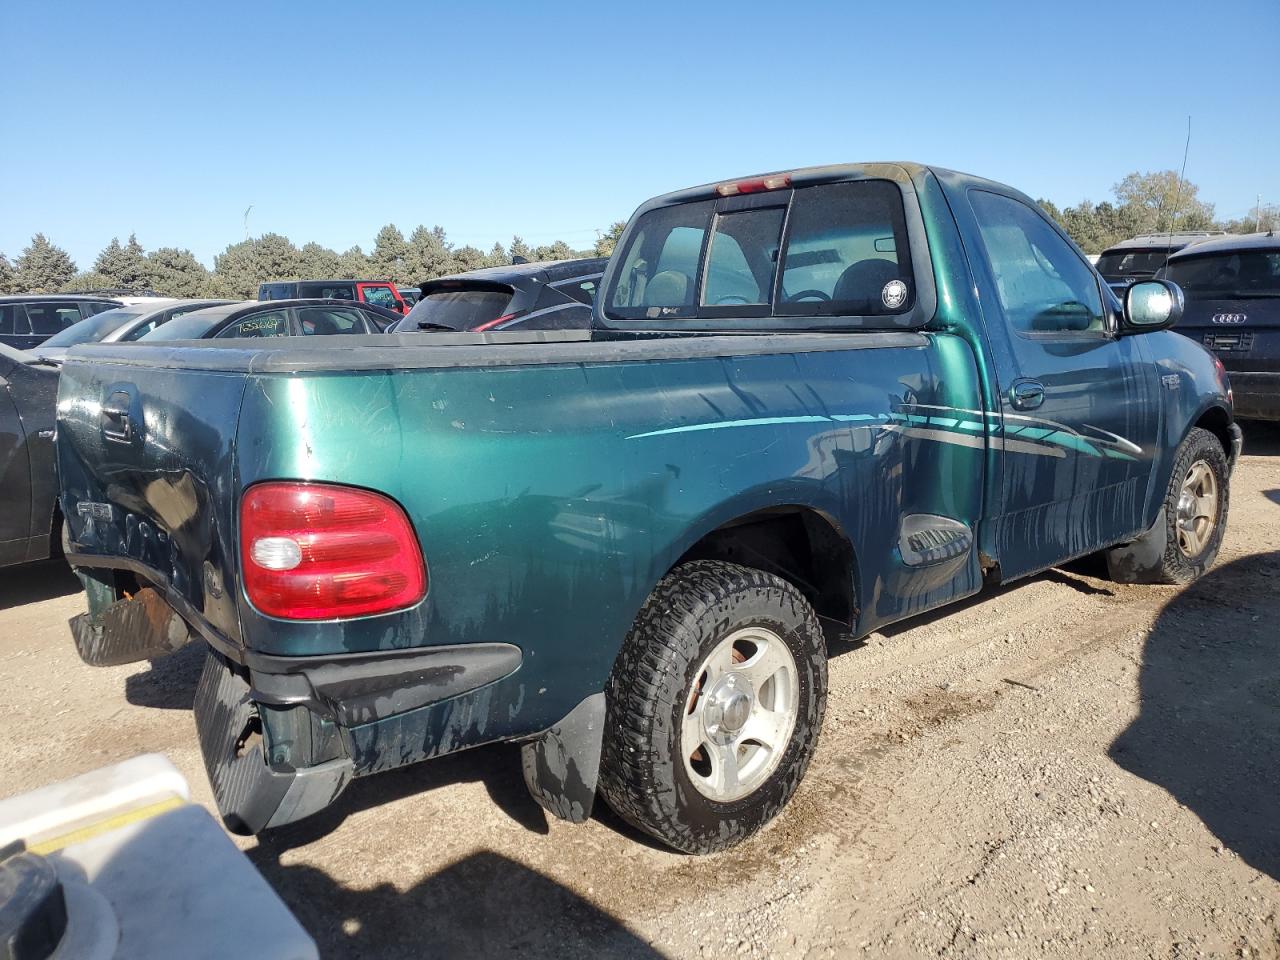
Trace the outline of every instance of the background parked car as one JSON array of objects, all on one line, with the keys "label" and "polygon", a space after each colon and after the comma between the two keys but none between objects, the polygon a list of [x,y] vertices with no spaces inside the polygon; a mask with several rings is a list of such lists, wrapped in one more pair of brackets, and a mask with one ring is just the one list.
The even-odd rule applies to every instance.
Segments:
[{"label": "background parked car", "polygon": [[0,566],[42,559],[55,555],[60,547],[60,530],[56,518],[57,487],[54,463],[54,431],[59,372],[7,346],[0,345]]},{"label": "background parked car", "polygon": [[99,295],[25,295],[0,297],[0,343],[20,349],[31,349],[66,328],[96,314],[123,306],[123,300]]},{"label": "background parked car", "polygon": [[314,298],[356,301],[390,309],[402,314],[407,313],[409,308],[395,286],[388,281],[352,280],[311,280],[262,283],[259,288],[258,299],[263,301],[305,298]]},{"label": "background parked car", "polygon": [[378,334],[401,317],[394,312],[374,305],[342,300],[296,299],[270,302],[246,301],[229,303],[190,312],[159,327],[143,337],[142,341],[226,338],[263,338],[303,335]]},{"label": "background parked car", "polygon": [[1186,299],[1185,312],[1176,329],[1213,351],[1229,372],[1237,417],[1280,420],[1280,237],[1267,233],[1242,236],[1227,236],[1199,243],[1170,257],[1160,276],[1179,284]]},{"label": "background parked car", "polygon": [[415,332],[421,329],[444,328],[460,331],[482,332],[491,330],[582,329],[591,327],[591,307],[608,258],[587,259],[515,264],[478,270],[425,282],[420,286],[421,298],[405,318],[395,325],[390,332]]},{"label": "background parked car", "polygon": [[51,337],[33,350],[36,356],[60,360],[71,346],[88,343],[130,342],[140,339],[169,321],[197,310],[233,302],[220,299],[191,299],[157,298],[152,300],[108,310],[74,324]]},{"label": "background parked car", "polygon": [[1162,268],[1170,255],[1191,245],[1212,237],[1222,235],[1208,232],[1178,232],[1138,236],[1118,243],[1104,251],[1095,262],[1095,267],[1117,295],[1122,296],[1125,290],[1136,281],[1150,279]]},{"label": "background parked car", "polygon": [[397,290],[401,297],[409,308],[416,304],[420,298],[421,294],[421,290],[415,287],[410,288],[400,287]]}]

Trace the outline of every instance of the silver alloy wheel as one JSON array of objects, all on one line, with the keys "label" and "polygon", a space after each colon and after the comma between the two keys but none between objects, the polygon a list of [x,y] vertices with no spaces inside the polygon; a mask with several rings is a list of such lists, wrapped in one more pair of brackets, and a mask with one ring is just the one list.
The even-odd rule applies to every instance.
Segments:
[{"label": "silver alloy wheel", "polygon": [[1196,460],[1190,467],[1183,481],[1176,509],[1176,527],[1179,550],[1189,558],[1196,558],[1201,554],[1212,537],[1218,518],[1218,484],[1214,472],[1205,460]]},{"label": "silver alloy wheel", "polygon": [[764,627],[748,627],[730,634],[719,643],[698,669],[681,723],[680,745],[686,772],[699,793],[715,802],[729,802],[745,797],[765,783],[780,763],[792,736],[799,708],[799,674],[794,655],[779,635]]}]

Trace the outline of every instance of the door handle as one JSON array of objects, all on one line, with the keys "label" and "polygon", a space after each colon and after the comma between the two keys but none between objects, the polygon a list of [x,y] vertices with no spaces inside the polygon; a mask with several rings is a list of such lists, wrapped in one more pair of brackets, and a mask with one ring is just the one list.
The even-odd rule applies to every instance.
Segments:
[{"label": "door handle", "polygon": [[1013,384],[1010,391],[1011,399],[1011,405],[1017,410],[1032,410],[1040,407],[1045,398],[1045,388],[1040,382],[1033,380],[1020,380]]},{"label": "door handle", "polygon": [[126,392],[115,392],[101,407],[101,429],[106,438],[117,442],[128,443],[133,441],[135,434],[134,428],[130,415],[131,396]]}]

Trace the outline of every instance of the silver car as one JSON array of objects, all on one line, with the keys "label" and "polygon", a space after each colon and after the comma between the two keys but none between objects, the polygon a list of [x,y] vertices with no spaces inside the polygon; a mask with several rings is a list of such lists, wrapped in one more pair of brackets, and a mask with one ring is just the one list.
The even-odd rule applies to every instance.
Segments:
[{"label": "silver car", "polygon": [[106,311],[72,324],[31,350],[32,354],[50,360],[61,360],[69,348],[80,344],[126,342],[138,340],[171,320],[197,310],[232,302],[218,299],[168,299],[150,298],[145,301],[127,305]]}]

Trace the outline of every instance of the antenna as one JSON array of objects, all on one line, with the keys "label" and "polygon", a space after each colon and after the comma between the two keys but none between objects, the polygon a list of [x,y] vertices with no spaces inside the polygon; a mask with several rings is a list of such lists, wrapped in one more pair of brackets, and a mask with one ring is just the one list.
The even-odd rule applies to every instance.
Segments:
[{"label": "antenna", "polygon": [[1170,221],[1168,246],[1172,247],[1172,237],[1177,216],[1180,211],[1182,185],[1184,181],[1191,136],[1191,115],[1187,117],[1187,131],[1182,166],[1175,189],[1174,206]]},{"label": "antenna", "polygon": [[249,240],[248,218],[250,213],[253,208],[253,204],[250,204],[246,209],[243,214],[245,241]]}]

